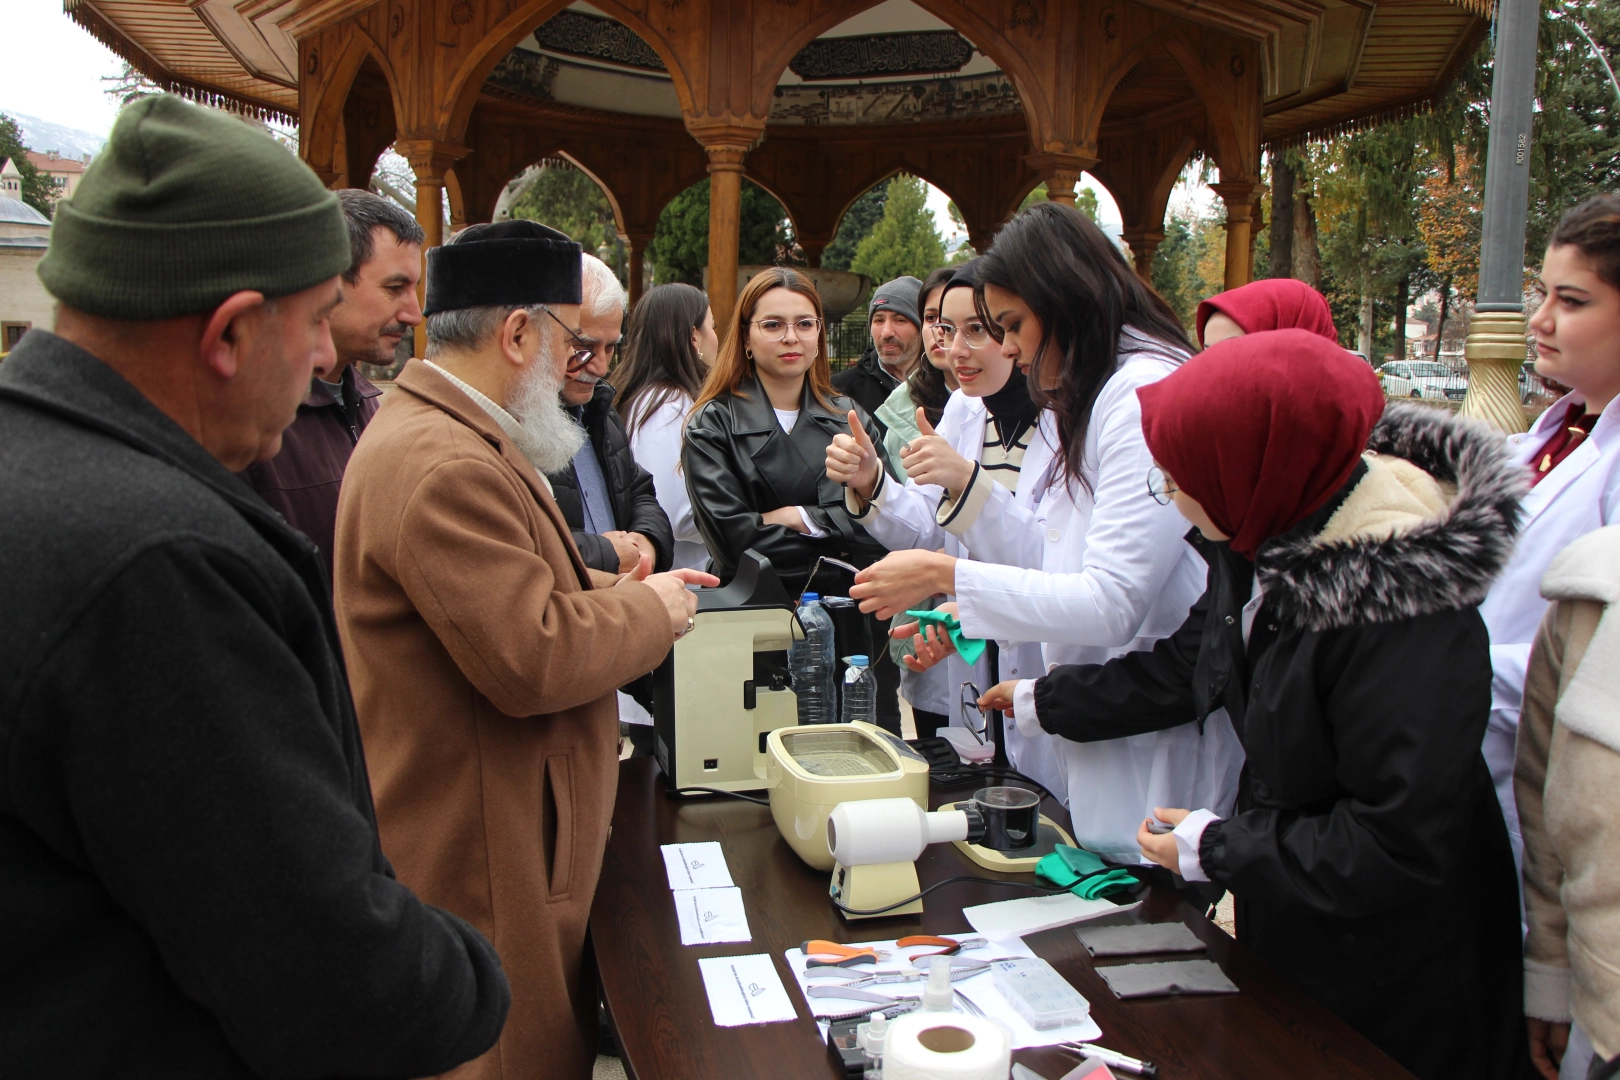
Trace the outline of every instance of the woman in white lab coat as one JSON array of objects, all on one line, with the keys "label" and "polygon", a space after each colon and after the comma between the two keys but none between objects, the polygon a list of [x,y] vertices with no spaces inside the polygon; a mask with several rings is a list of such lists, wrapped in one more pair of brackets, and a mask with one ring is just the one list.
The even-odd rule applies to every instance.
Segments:
[{"label": "woman in white lab coat", "polygon": [[1572,391],[1546,409],[1528,433],[1509,437],[1514,467],[1524,469],[1533,486],[1522,502],[1519,541],[1508,565],[1480,608],[1490,634],[1493,671],[1492,710],[1484,747],[1517,858],[1523,850],[1512,786],[1516,733],[1530,648],[1547,606],[1539,585],[1551,560],[1576,539],[1600,527],[1620,522],[1620,410],[1611,404],[1620,394],[1620,195],[1592,197],[1566,213],[1550,239],[1536,287],[1543,301],[1529,323],[1537,349],[1536,371]]},{"label": "woman in white lab coat", "polygon": [[680,473],[681,449],[687,413],[719,349],[708,300],[700,290],[686,284],[669,284],[653,288],[637,303],[630,317],[623,358],[609,378],[617,389],[615,408],[623,419],[634,458],[654,479],[657,500],[671,522],[675,539],[674,568],[705,569],[709,555],[694,522],[684,477]]},{"label": "woman in white lab coat", "polygon": [[[973,477],[980,474],[1017,498],[1023,478],[1021,467],[1038,424],[1039,410],[1027,392],[1025,375],[1002,351],[975,307],[976,260],[969,260],[943,286],[936,323],[925,328],[925,347],[942,349],[959,388],[950,396],[936,429],[917,410],[917,437],[893,448],[890,457],[925,468],[927,435],[948,443],[962,468],[949,488],[958,493],[973,488]],[[943,485],[907,479],[903,485],[885,475],[872,444],[858,424],[852,422],[849,435],[836,438],[828,448],[826,465],[829,477],[846,485],[846,507],[868,532],[891,550],[942,550],[950,557],[967,558],[957,523],[965,508]],[[970,667],[952,649],[934,670],[945,675],[951,704],[951,726],[965,726],[959,703],[967,682],[982,690],[998,680],[987,655]],[[1026,754],[1016,729],[1005,733],[1011,760],[1061,801],[1067,779],[1054,754]],[[1005,643],[999,652],[999,671],[1041,671],[1039,643]],[[976,714],[966,726],[981,726]]]},{"label": "woman in white lab coat", "polygon": [[[1060,203],[1035,204],[1004,227],[979,266],[979,312],[1000,335],[1002,352],[1028,373],[1035,401],[1047,406],[1023,462],[1017,496],[992,483],[971,482],[959,498],[958,534],[972,560],[924,551],[896,552],[863,571],[851,593],[881,615],[903,610],[924,595],[954,593],[965,634],[1015,642],[1041,639],[1043,671],[1057,664],[1098,662],[1151,645],[1176,630],[1205,586],[1206,564],[1184,540],[1186,522],[1150,497],[1146,480],[1153,463],[1142,436],[1136,389],[1167,375],[1192,351],[1184,332],[1164,302],[1138,279],[1106,237],[1084,216]],[[1079,843],[1121,861],[1139,861],[1139,821],[1166,797],[1198,798],[1231,809],[1243,752],[1224,713],[1199,727],[1194,721],[1160,733],[1081,745],[1061,739],[1022,747],[1021,759],[1053,752],[1066,775],[1066,799]],[[905,467],[919,482],[961,472],[950,447],[940,440],[915,448]]]}]

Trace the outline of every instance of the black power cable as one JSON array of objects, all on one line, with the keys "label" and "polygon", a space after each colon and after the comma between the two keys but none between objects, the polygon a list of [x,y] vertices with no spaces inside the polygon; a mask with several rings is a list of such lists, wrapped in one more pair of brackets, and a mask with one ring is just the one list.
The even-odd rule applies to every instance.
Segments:
[{"label": "black power cable", "polygon": [[741,793],[708,787],[687,787],[676,790],[675,795],[685,795],[689,793],[704,793],[731,797],[764,806],[770,806],[769,799],[752,796]]}]

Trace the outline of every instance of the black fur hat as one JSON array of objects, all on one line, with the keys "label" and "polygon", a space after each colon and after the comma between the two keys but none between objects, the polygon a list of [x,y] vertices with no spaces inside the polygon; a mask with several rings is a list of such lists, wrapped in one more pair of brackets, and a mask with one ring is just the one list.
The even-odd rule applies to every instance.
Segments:
[{"label": "black fur hat", "polygon": [[556,229],[526,219],[469,226],[446,245],[428,250],[425,315],[468,308],[491,306],[526,306],[538,304],[579,304],[581,300],[581,246]]}]

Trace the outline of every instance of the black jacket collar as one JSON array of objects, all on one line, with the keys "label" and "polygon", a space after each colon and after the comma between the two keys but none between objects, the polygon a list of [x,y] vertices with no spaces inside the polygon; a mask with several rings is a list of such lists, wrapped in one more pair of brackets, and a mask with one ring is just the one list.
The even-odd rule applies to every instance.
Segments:
[{"label": "black jacket collar", "polygon": [[37,329],[29,332],[0,369],[0,395],[122,442],[189,475],[225,500],[289,561],[317,554],[313,544],[294,530],[235,475],[112,368],[87,351],[51,333]]},{"label": "black jacket collar", "polygon": [[[751,376],[729,398],[734,433],[738,435],[763,435],[781,431],[773,406],[757,376]],[[847,429],[847,418],[824,409],[813,393],[807,376],[801,391],[800,418],[794,429],[795,435],[806,421],[837,431]]]}]

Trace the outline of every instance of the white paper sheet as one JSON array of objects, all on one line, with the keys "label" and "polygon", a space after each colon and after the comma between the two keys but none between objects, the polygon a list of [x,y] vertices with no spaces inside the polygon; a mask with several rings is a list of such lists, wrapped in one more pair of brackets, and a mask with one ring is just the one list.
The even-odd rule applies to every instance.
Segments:
[{"label": "white paper sheet", "polygon": [[1085,900],[1068,892],[1054,895],[1026,897],[964,908],[963,915],[979,933],[992,939],[1020,938],[1037,932],[1104,915],[1131,910],[1138,904],[1119,906],[1105,899]]},{"label": "white paper sheet", "polygon": [[740,887],[706,889],[676,889],[672,893],[679,921],[682,945],[692,945],[726,942],[746,942],[752,939],[746,916]]},{"label": "white paper sheet", "polygon": [[733,887],[734,883],[719,842],[693,843],[661,845],[661,850],[665,863],[671,890]]},{"label": "white paper sheet", "polygon": [[[1002,1023],[1011,1032],[1013,1049],[1051,1045],[1067,1041],[1089,1041],[1102,1037],[1101,1028],[1089,1017],[1081,1023],[1054,1029],[1039,1031],[1031,1027],[995,987],[993,975],[988,972],[954,981],[954,987],[981,1009],[984,1014]],[[891,956],[872,968],[847,969],[850,978],[875,970],[888,971],[910,966],[906,953],[928,951],[923,947],[901,951],[894,939],[883,941],[857,943],[856,948],[870,947]],[[1035,956],[1034,952],[1021,940],[1015,937],[1007,940],[992,940],[988,945],[961,953],[964,957],[989,960],[1017,956]],[[812,998],[805,993],[812,1017],[840,1015],[869,1006],[870,1002],[825,998]],[[790,949],[784,954],[790,971],[794,973],[802,993],[812,985],[837,985],[838,979],[807,979],[806,956],[800,949]],[[924,980],[912,982],[872,984],[862,989],[894,996],[915,998],[920,994]],[[947,936],[958,940],[975,935],[953,934]],[[821,1034],[825,1041],[827,1024],[820,1022]],[[968,1011],[958,1001],[955,1011]],[[928,962],[924,959],[914,966],[923,967]]]},{"label": "white paper sheet", "polygon": [[708,996],[714,1022],[717,1026],[726,1027],[791,1021],[797,1018],[797,1012],[768,953],[751,955],[701,958],[698,962]]}]

